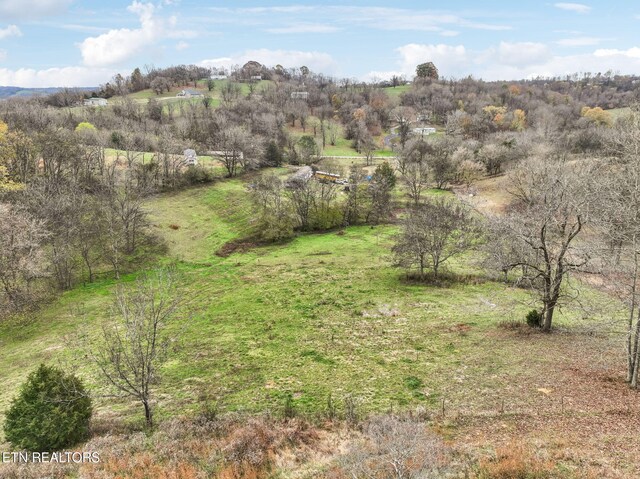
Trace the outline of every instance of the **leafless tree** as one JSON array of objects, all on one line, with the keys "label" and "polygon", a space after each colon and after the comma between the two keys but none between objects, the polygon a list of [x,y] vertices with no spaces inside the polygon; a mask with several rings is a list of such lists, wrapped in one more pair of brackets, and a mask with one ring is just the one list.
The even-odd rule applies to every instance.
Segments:
[{"label": "leafless tree", "polygon": [[414,206],[419,205],[424,190],[428,187],[429,181],[429,172],[430,170],[426,162],[427,161],[421,162],[414,161],[407,164],[402,179],[408,191],[408,196],[413,202]]},{"label": "leafless tree", "polygon": [[563,285],[572,272],[583,270],[589,264],[590,256],[588,251],[577,246],[576,239],[583,230],[588,217],[589,205],[588,197],[583,194],[585,185],[588,180],[588,165],[572,166],[560,159],[544,157],[530,159],[509,175],[510,192],[515,201],[505,216],[492,218],[490,222],[494,240],[491,246],[509,254],[495,255],[501,259],[498,269],[518,272],[520,282],[529,284],[539,295],[543,318],[542,329],[546,332],[550,331],[555,310],[565,298]]},{"label": "leafless tree", "polygon": [[362,168],[354,164],[350,169],[347,201],[345,202],[344,223],[347,225],[354,225],[358,224],[368,216],[371,207],[369,183],[366,180],[365,174]]},{"label": "leafless tree", "polygon": [[149,275],[141,276],[133,287],[126,288],[121,285],[116,289],[112,314],[112,320],[103,325],[101,341],[88,347],[88,352],[107,384],[124,396],[133,398],[143,404],[147,426],[153,427],[152,391],[160,383],[160,367],[167,359],[172,338],[167,328],[178,312],[179,302],[176,289],[176,280],[172,271],[160,270]]},{"label": "leafless tree", "polygon": [[[36,219],[26,212],[20,211],[11,205],[0,203],[0,266],[0,284],[9,304],[13,307],[23,307],[35,299],[31,293],[30,285],[36,279],[46,274],[44,257],[43,244],[48,234],[42,221]],[[3,305],[2,296],[0,294],[0,312]]]},{"label": "leafless tree", "polygon": [[257,210],[254,219],[257,235],[262,239],[268,241],[279,241],[293,236],[294,220],[291,205],[284,194],[284,183],[279,177],[273,174],[264,174],[259,177],[252,186],[251,193],[252,198]]},{"label": "leafless tree", "polygon": [[425,479],[441,477],[442,469],[442,458],[444,447],[436,435],[428,430],[426,425],[410,418],[399,418],[391,416],[382,416],[371,419],[364,427],[362,440],[354,445],[340,460],[340,464],[352,479],[374,479],[381,478],[404,479]]},{"label": "leafless tree", "polygon": [[638,372],[640,368],[640,135],[640,110],[635,106],[627,117],[623,117],[611,136],[610,149],[616,156],[616,161],[610,162],[604,173],[598,176],[599,180],[589,193],[599,200],[594,202],[595,214],[595,224],[607,247],[602,250],[604,271],[616,293],[620,293],[628,308],[628,314],[626,348],[627,358],[627,380],[633,388],[638,388]]},{"label": "leafless tree", "polygon": [[225,129],[219,133],[218,144],[223,151],[222,160],[226,170],[228,177],[233,177],[237,175],[242,166],[245,155],[244,150],[248,149],[251,139],[247,130],[241,127],[234,126]]},{"label": "leafless tree", "polygon": [[438,279],[439,272],[442,265],[451,258],[467,251],[479,241],[481,233],[478,223],[466,207],[449,199],[440,197],[428,201],[411,209],[406,217],[393,249],[397,263],[409,270],[417,266],[421,280],[425,278],[425,270],[429,268],[433,271],[434,278]]}]

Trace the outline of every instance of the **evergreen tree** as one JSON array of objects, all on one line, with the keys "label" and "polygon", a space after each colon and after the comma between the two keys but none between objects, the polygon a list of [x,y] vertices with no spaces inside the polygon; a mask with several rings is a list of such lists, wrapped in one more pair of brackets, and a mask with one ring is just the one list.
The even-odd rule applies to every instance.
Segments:
[{"label": "evergreen tree", "polygon": [[4,427],[5,438],[16,448],[31,451],[48,451],[57,450],[79,443],[89,436],[89,424],[92,413],[92,405],[83,385],[78,378],[59,369],[42,364],[29,375],[27,381],[23,384],[17,397],[15,397],[6,416]]}]

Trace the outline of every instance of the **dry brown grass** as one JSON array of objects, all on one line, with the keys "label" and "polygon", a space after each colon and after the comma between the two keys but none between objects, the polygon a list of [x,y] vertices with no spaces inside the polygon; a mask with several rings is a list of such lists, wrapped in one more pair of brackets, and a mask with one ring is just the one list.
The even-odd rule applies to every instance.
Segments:
[{"label": "dry brown grass", "polygon": [[552,461],[540,459],[531,450],[520,443],[511,443],[497,449],[495,457],[481,459],[479,463],[478,479],[549,479],[560,476],[555,475],[555,467]]}]

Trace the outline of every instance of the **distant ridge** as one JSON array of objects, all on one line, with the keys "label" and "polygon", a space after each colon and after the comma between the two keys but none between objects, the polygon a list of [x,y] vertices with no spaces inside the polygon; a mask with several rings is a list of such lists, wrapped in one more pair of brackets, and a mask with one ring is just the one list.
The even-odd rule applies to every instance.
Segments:
[{"label": "distant ridge", "polygon": [[[35,88],[29,88],[10,86],[0,86],[0,99],[15,97],[26,97],[36,95],[47,95],[60,91],[65,89],[61,87]],[[89,91],[98,90],[98,87],[76,87],[78,88],[70,88],[74,90]]]}]

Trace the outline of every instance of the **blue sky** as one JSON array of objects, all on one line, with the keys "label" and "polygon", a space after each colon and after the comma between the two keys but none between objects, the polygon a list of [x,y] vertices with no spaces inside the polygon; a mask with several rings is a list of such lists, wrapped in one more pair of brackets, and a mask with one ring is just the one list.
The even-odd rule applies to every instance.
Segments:
[{"label": "blue sky", "polygon": [[0,85],[33,86],[93,86],[105,82],[117,72],[130,73],[134,67],[147,65],[164,66],[185,63],[227,67],[253,59],[268,65],[281,64],[286,67],[308,66],[311,70],[335,76],[363,79],[386,78],[394,74],[412,75],[418,62],[434,61],[443,76],[460,78],[470,74],[490,80],[504,80],[582,72],[611,71],[640,74],[640,5],[635,2],[594,0],[582,2],[496,1],[353,1],[347,2],[287,1],[115,0],[0,0]]}]

